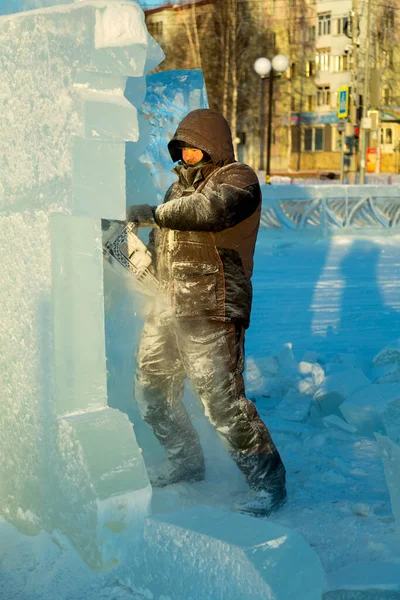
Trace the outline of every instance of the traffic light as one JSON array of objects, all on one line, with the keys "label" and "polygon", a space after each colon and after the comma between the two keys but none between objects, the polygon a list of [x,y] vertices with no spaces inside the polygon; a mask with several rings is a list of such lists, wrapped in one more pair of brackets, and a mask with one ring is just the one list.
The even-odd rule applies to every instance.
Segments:
[{"label": "traffic light", "polygon": [[358,145],[359,130],[358,126],[354,127],[352,124],[347,122],[343,138],[344,148],[344,164],[346,167],[350,167],[351,161],[351,157],[356,153]]},{"label": "traffic light", "polygon": [[354,128],[354,146],[356,151],[358,150],[359,146],[360,128],[361,127],[357,124]]}]

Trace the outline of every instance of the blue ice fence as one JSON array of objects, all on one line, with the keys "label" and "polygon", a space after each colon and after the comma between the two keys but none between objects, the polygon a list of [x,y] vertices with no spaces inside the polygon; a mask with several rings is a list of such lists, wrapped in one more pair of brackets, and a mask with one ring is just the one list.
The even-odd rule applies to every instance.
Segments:
[{"label": "blue ice fence", "polygon": [[380,228],[400,228],[400,186],[394,185],[382,185],[378,186],[368,185],[332,185],[310,186],[278,185],[261,185],[263,200],[261,222],[261,227],[272,229],[310,230],[349,229],[355,229],[367,227]]}]

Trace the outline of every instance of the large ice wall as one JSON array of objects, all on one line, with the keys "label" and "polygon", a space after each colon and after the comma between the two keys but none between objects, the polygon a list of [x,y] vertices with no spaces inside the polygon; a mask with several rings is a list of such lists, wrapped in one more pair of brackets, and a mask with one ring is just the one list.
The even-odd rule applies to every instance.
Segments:
[{"label": "large ice wall", "polygon": [[0,267],[3,279],[0,288],[0,485],[0,512],[23,532],[34,534],[42,529],[66,535],[92,567],[101,568],[114,564],[119,558],[112,536],[123,536],[130,524],[136,523],[128,535],[139,534],[152,492],[139,448],[127,416],[107,406],[102,251],[100,218],[122,219],[125,214],[125,143],[139,141],[137,109],[123,96],[127,77],[140,89],[147,71],[161,61],[163,54],[147,33],[142,12],[134,3],[122,1],[92,1],[35,10],[0,18],[0,162]]}]

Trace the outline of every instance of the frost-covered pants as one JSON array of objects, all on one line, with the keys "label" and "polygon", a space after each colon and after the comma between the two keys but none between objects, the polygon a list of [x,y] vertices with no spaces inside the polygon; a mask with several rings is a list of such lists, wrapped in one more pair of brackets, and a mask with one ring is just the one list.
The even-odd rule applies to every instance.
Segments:
[{"label": "frost-covered pants", "polygon": [[259,416],[254,403],[245,397],[243,376],[244,364],[244,329],[234,324],[209,320],[176,320],[150,316],[145,324],[137,356],[137,383],[141,389],[136,395],[142,415],[166,450],[168,457],[174,461],[181,461],[194,470],[204,464],[198,436],[181,401],[186,377],[190,378],[193,388],[203,404],[206,414],[248,482],[253,489],[281,490],[285,485],[285,469],[267,428]]}]

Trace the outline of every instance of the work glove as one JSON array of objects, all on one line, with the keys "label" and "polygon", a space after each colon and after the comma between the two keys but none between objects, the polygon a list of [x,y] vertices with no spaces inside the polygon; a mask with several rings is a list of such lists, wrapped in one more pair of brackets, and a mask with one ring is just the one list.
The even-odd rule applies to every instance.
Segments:
[{"label": "work glove", "polygon": [[148,205],[136,205],[130,206],[127,210],[127,221],[133,223],[139,227],[145,227],[147,226],[154,227],[158,226],[155,220],[155,213],[156,207],[152,207]]}]

